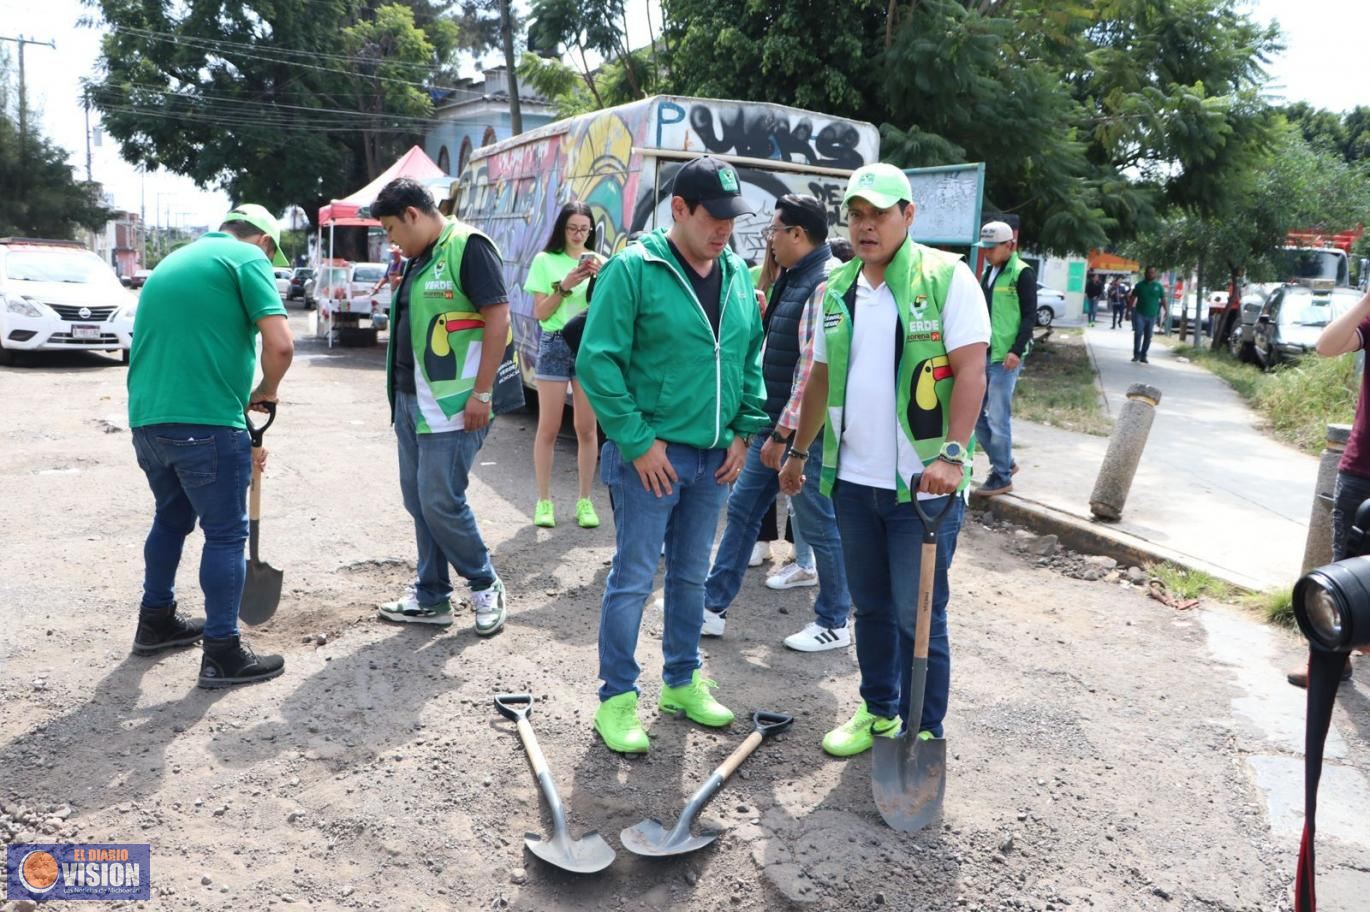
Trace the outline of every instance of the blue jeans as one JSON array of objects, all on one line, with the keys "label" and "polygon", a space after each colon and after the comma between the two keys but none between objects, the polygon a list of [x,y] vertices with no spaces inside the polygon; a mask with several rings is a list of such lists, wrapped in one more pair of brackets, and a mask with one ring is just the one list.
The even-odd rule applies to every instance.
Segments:
[{"label": "blue jeans", "polygon": [[1156,318],[1142,315],[1134,311],[1133,318],[1134,342],[1134,360],[1146,358],[1151,344]]},{"label": "blue jeans", "polygon": [[681,444],[668,444],[667,455],[678,477],[669,494],[660,497],[645,489],[633,464],[625,460],[612,440],[602,447],[600,477],[611,491],[615,520],[616,550],[602,601],[598,645],[601,701],[634,690],[641,670],[634,657],[644,606],[651,593],[664,541],[666,560],[663,638],[663,680],[668,687],[688,684],[700,663],[698,648],[704,608],[704,584],[709,565],[710,548],[728,488],[714,478],[727,453],[722,449],[704,450]]},{"label": "blue jeans", "polygon": [[796,510],[793,497],[789,501],[788,514],[791,519],[790,527],[793,534],[794,563],[808,571],[813,571],[815,567],[815,554],[813,549],[807,542],[803,535],[799,522],[796,517]]},{"label": "blue jeans", "polygon": [[[706,586],[705,605],[707,609],[724,615],[740,590],[750,554],[764,515],[778,494],[778,473],[761,463],[760,452],[766,438],[759,434],[752,442],[742,470],[728,499],[727,522]],[[822,459],[822,442],[816,438],[811,446],[805,469],[805,485],[791,501],[795,510],[796,547],[798,551],[801,528],[803,543],[813,551],[821,588],[814,606],[818,623],[831,629],[846,627],[851,605],[838,531],[831,501],[821,495],[819,488]]]},{"label": "blue jeans", "polygon": [[[898,503],[895,491],[839,481],[832,492],[855,610],[856,651],[861,674],[860,694],[870,712],[888,718],[897,714],[908,724],[911,672],[924,525],[912,503]],[[947,706],[950,677],[950,654],[946,611],[949,598],[948,570],[953,558],[964,513],[964,502],[959,496],[938,529],[937,569],[934,583],[925,696],[919,728],[941,738]],[[924,511],[935,517],[945,505],[943,498],[923,502]]]},{"label": "blue jeans", "polygon": [[1336,479],[1334,489],[1334,503],[1331,513],[1332,527],[1332,548],[1334,561],[1343,560],[1347,555],[1348,538],[1355,519],[1355,514],[1361,503],[1370,498],[1370,478],[1366,478],[1339,470]]},{"label": "blue jeans", "polygon": [[154,520],[144,546],[145,573],[142,608],[148,611],[167,608],[175,601],[175,579],[185,540],[198,519],[205,537],[199,576],[205,602],[205,638],[221,639],[238,635],[237,620],[246,571],[244,547],[248,534],[246,495],[251,478],[250,438],[245,430],[230,427],[182,424],[163,424],[134,428],[132,434],[136,456],[155,498]]},{"label": "blue jeans", "polygon": [[990,362],[987,366],[986,376],[987,384],[985,398],[975,432],[976,441],[982,447],[990,461],[990,473],[985,485],[993,488],[1011,482],[1012,452],[1011,411],[1014,392],[1023,363],[1013,370],[1006,370],[1002,362]]},{"label": "blue jeans", "polygon": [[415,421],[418,409],[414,394],[395,392],[395,430],[398,443],[400,483],[404,506],[414,520],[417,549],[416,598],[420,606],[434,606],[449,598],[453,590],[449,574],[449,563],[467,581],[473,591],[485,591],[498,579],[466,497],[470,472],[489,429],[418,434]]}]

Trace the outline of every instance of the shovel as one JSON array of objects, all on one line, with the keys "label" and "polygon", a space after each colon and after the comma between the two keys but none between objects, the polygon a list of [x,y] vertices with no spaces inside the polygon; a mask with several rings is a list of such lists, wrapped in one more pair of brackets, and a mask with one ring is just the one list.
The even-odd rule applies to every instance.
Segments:
[{"label": "shovel", "polygon": [[[239,610],[239,618],[247,624],[258,625],[270,619],[276,612],[281,596],[283,573],[259,559],[259,529],[261,509],[261,493],[262,473],[254,457],[250,492],[249,515],[249,556],[246,567],[246,577]],[[263,435],[276,418],[276,403],[264,401],[268,416],[266,422],[259,427],[254,425],[250,411],[245,413],[248,431],[254,451],[262,446]]]},{"label": "shovel", "polygon": [[699,849],[713,842],[722,832],[715,830],[706,831],[698,835],[691,835],[690,828],[697,814],[719,790],[741,763],[770,735],[779,733],[789,728],[793,721],[793,716],[758,710],[753,716],[754,730],[740,746],[714,770],[704,784],[691,796],[675,826],[669,832],[657,819],[647,819],[621,832],[620,837],[623,846],[638,855],[661,857],[685,854]]},{"label": "shovel", "polygon": [[902,832],[917,832],[940,815],[945,795],[946,743],[944,738],[920,739],[918,729],[925,697],[931,616],[937,559],[937,530],[959,495],[953,493],[935,519],[925,513],[915,494],[914,505],[924,524],[908,720],[898,737],[875,737],[873,747],[872,784],[874,801],[884,821],[891,827]]},{"label": "shovel", "polygon": [[553,783],[547,764],[528,719],[533,701],[531,694],[501,694],[494,698],[496,708],[506,718],[516,722],[520,738],[552,816],[553,832],[551,839],[544,839],[536,833],[525,834],[525,844],[530,852],[547,863],[575,873],[595,873],[607,867],[615,860],[615,852],[596,832],[586,833],[579,841],[571,837],[563,806]]}]

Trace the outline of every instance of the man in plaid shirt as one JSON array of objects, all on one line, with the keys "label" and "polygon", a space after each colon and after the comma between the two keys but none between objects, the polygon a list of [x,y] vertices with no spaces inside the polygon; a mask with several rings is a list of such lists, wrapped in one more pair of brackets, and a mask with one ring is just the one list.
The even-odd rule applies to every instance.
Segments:
[{"label": "man in plaid shirt", "polygon": [[[813,341],[822,310],[821,287],[829,270],[836,264],[827,241],[827,212],[813,196],[790,194],[779,199],[766,234],[775,260],[783,271],[772,287],[764,319],[766,334],[762,362],[767,394],[765,409],[775,425],[768,434],[753,437],[744,467],[729,496],[726,528],[706,584],[703,636],[723,636],[728,608],[738,593],[763,517],[778,494],[778,472],[798,422],[799,409],[812,363]],[[767,580],[772,589],[818,585],[814,622],[784,640],[785,645],[801,652],[815,652],[845,647],[851,642],[848,624],[851,603],[832,502],[818,492],[823,447],[819,442],[810,449],[806,486],[792,498],[797,562]],[[812,567],[805,568],[803,559],[812,548]]]}]

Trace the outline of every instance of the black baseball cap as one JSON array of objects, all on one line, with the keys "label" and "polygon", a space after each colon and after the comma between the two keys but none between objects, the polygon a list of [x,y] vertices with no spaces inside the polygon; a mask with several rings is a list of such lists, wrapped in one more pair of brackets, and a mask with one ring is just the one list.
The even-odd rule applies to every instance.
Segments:
[{"label": "black baseball cap", "polygon": [[703,156],[684,164],[676,174],[671,195],[702,203],[710,215],[718,219],[730,219],[755,212],[742,197],[740,180],[735,169],[730,165],[711,156]]}]

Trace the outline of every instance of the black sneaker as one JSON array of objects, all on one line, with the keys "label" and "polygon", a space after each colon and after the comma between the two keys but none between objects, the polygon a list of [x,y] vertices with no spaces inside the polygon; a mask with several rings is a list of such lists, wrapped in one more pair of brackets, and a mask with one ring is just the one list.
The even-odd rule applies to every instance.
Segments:
[{"label": "black sneaker", "polygon": [[139,621],[132,649],[133,653],[140,656],[150,656],[167,649],[193,645],[201,640],[205,621],[198,619],[189,619],[177,611],[177,606],[175,602],[165,609],[140,611]]},{"label": "black sneaker", "polygon": [[204,652],[197,685],[202,688],[219,688],[268,680],[278,676],[284,671],[284,659],[277,655],[257,656],[249,646],[241,641],[239,636],[220,639],[204,638]]}]

